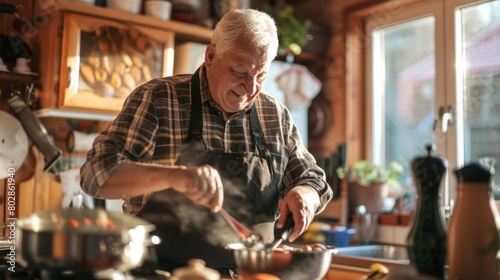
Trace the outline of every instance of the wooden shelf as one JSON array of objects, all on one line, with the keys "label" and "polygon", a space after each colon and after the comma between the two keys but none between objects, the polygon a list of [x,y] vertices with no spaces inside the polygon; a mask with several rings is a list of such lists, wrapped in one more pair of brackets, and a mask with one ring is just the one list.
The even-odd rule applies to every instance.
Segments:
[{"label": "wooden shelf", "polygon": [[0,71],[0,80],[12,81],[29,82],[35,82],[38,80],[39,76],[37,73],[23,74],[11,72],[6,72]]},{"label": "wooden shelf", "polygon": [[36,110],[34,113],[37,117],[42,118],[49,118],[49,117],[70,119],[83,120],[108,121],[112,121],[116,118],[117,114],[100,112],[84,111],[72,109],[54,109],[46,108],[44,109]]},{"label": "wooden shelf", "polygon": [[146,26],[153,27],[174,32],[176,37],[176,43],[180,43],[186,41],[193,41],[203,43],[209,43],[213,32],[213,30],[202,26],[173,20],[169,20],[167,21],[144,15],[145,14],[135,14],[122,11],[105,7],[91,5],[72,2],[62,2],[65,4],[60,4],[59,8],[64,11],[83,14],[108,19],[121,21],[129,23],[134,23]]}]

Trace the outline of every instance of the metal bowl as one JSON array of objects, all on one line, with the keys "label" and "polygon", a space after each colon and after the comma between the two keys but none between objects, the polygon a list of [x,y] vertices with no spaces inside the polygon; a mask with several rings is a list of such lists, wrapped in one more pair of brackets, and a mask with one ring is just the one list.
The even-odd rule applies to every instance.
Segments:
[{"label": "metal bowl", "polygon": [[326,274],[331,264],[332,256],[336,251],[336,249],[329,249],[318,251],[301,251],[299,246],[287,246],[291,249],[281,250],[271,250],[263,248],[249,248],[241,243],[232,243],[226,245],[226,249],[233,251],[234,256],[238,270],[242,270],[249,273],[267,273],[275,275],[281,279],[294,280],[311,280],[322,279]]}]

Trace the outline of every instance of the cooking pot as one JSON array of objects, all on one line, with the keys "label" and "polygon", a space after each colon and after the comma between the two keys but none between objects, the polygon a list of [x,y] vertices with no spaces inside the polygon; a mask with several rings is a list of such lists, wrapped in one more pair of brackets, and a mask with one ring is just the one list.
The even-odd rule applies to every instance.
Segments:
[{"label": "cooking pot", "polygon": [[332,254],[336,253],[336,249],[330,248],[319,250],[304,251],[302,246],[292,246],[286,245],[274,250],[262,246],[248,247],[241,243],[231,243],[226,245],[226,249],[232,250],[238,271],[242,271],[246,273],[254,274],[256,273],[260,274],[264,273],[276,275],[281,279],[294,280],[311,280],[322,279],[327,272],[331,264]]},{"label": "cooking pot", "polygon": [[85,273],[90,273],[107,269],[115,269],[124,271],[132,269],[141,265],[147,256],[148,252],[147,247],[159,243],[158,237],[148,235],[156,226],[142,219],[116,212],[108,212],[103,209],[87,209],[65,208],[51,210],[37,213],[17,221],[16,230],[16,248],[18,260],[20,264],[31,269],[55,271],[71,271]]}]

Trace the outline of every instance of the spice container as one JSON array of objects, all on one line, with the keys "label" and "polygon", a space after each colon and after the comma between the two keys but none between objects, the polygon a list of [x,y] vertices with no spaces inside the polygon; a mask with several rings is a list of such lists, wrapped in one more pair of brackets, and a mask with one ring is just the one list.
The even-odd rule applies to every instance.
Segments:
[{"label": "spice container", "polygon": [[439,190],[442,179],[447,167],[446,159],[432,155],[434,146],[426,145],[427,155],[423,157],[417,157],[411,163],[411,169],[415,182],[418,195],[416,211],[410,231],[407,238],[407,247],[411,265],[415,267],[419,274],[432,276],[438,279],[444,279],[444,268],[446,256],[446,231],[440,215],[439,204]]}]

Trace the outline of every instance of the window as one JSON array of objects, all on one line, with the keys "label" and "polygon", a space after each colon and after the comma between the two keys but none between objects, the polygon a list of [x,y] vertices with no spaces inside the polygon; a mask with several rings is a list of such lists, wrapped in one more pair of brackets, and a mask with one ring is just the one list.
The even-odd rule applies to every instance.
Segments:
[{"label": "window", "polygon": [[[395,10],[382,22],[379,15],[371,15],[366,22],[366,33],[371,37],[371,45],[366,49],[368,89],[370,103],[368,115],[370,147],[369,153],[373,161],[385,163],[395,159],[407,166],[414,157],[423,155],[425,143],[436,143],[437,153],[446,157],[449,164],[449,172],[469,162],[481,162],[491,165],[500,160],[500,89],[500,0],[476,2],[469,0],[445,0],[427,2]],[[452,205],[455,196],[452,184],[445,183],[443,190],[444,205]],[[492,179],[500,185],[500,172]],[[408,169],[408,182],[411,175]],[[448,180],[454,178],[448,174]]]}]

